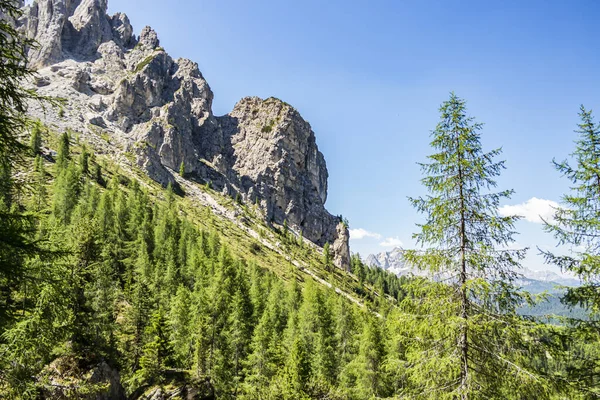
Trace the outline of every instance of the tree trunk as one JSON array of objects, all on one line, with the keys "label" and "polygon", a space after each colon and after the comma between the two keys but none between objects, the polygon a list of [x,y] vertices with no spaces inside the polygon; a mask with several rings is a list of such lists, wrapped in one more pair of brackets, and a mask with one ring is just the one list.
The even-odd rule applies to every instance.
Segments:
[{"label": "tree trunk", "polygon": [[461,358],[460,386],[459,389],[461,399],[468,400],[468,395],[467,391],[469,370],[468,365],[468,304],[466,284],[467,282],[466,259],[466,244],[467,246],[465,223],[466,219],[465,210],[465,200],[463,188],[463,173],[461,163],[461,153],[459,136],[457,136],[457,147],[459,170],[458,169],[459,179],[460,218],[460,255],[461,259],[459,284],[461,308],[461,329],[459,343]]}]

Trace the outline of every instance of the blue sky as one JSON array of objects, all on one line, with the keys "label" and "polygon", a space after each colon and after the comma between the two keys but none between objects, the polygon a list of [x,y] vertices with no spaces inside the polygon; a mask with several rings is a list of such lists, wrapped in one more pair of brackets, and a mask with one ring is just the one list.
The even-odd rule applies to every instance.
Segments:
[{"label": "blue sky", "polygon": [[[292,1],[109,0],[109,12],[127,12],[138,35],[145,24],[157,30],[162,45],[174,57],[189,58],[196,62],[215,93],[214,110],[216,115],[226,114],[243,96],[278,97],[295,106],[314,129],[320,150],[324,153],[330,175],[327,209],[348,218],[355,235],[350,247],[363,255],[390,249],[395,242],[411,248],[415,224],[421,220],[409,204],[406,197],[424,194],[417,164],[430,154],[429,133],[437,123],[439,106],[452,90],[467,101],[470,114],[485,125],[481,138],[485,149],[502,146],[508,169],[499,180],[499,187],[516,189],[515,197],[505,205],[519,206],[530,200],[528,208],[511,208],[535,220],[537,214],[547,212],[549,201],[558,201],[569,185],[551,166],[552,157],[563,159],[572,151],[578,108],[581,103],[600,112],[600,58],[598,52],[600,1],[511,1],[493,2],[471,1]],[[532,247],[526,265],[533,269],[543,268],[534,246],[552,247],[554,243],[537,222],[523,221],[518,224],[518,244]],[[359,228],[374,234],[361,239]]]}]

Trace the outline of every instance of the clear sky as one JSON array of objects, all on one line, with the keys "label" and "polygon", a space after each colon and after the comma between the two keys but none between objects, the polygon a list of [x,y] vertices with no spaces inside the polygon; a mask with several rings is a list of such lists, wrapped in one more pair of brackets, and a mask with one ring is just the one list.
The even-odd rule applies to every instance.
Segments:
[{"label": "clear sky", "polygon": [[558,201],[569,185],[551,166],[552,158],[564,159],[573,149],[579,104],[600,111],[600,56],[598,52],[600,33],[600,1],[416,1],[333,1],[153,0],[109,0],[109,12],[127,12],[138,35],[145,24],[157,30],[162,46],[174,57],[185,57],[197,62],[215,94],[214,111],[217,116],[229,112],[240,98],[251,95],[277,97],[295,106],[314,129],[320,150],[324,153],[329,171],[328,210],[348,218],[353,232],[350,249],[363,255],[390,249],[397,243],[412,247],[411,235],[421,218],[411,207],[406,197],[424,194],[417,164],[430,154],[429,134],[438,121],[438,108],[452,90],[468,101],[469,113],[485,125],[481,138],[485,149],[503,146],[508,168],[499,181],[499,188],[514,188],[517,194],[506,204],[532,220],[519,222],[518,244],[532,247],[526,266],[535,269],[543,268],[534,246],[553,247],[553,239],[543,232],[536,216],[547,211],[551,201]]}]

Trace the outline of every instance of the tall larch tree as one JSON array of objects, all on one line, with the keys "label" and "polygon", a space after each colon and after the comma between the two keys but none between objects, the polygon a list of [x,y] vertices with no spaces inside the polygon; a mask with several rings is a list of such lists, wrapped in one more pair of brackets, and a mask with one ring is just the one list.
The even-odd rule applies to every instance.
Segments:
[{"label": "tall larch tree", "polygon": [[[33,220],[20,212],[12,197],[17,189],[12,180],[12,172],[14,165],[23,164],[25,155],[30,154],[28,147],[21,143],[20,137],[27,128],[28,120],[26,115],[27,105],[30,100],[38,98],[34,91],[25,89],[22,85],[23,81],[30,77],[34,72],[27,65],[26,49],[34,42],[20,35],[11,21],[18,19],[21,14],[17,2],[10,0],[0,0],[0,73],[0,329],[6,327],[14,310],[13,290],[20,285],[24,278],[24,258],[38,250],[31,237]],[[4,367],[0,364],[0,371]]]},{"label": "tall larch tree", "polygon": [[[572,307],[579,306],[587,310],[589,319],[576,321],[575,325],[579,327],[578,332],[573,332],[572,337],[577,336],[589,343],[598,343],[600,335],[597,323],[600,313],[600,125],[594,121],[593,114],[582,105],[579,113],[580,121],[576,132],[579,136],[575,143],[575,150],[571,155],[573,161],[565,160],[561,162],[553,161],[554,168],[571,182],[570,192],[563,196],[561,205],[556,209],[553,220],[545,221],[545,230],[553,235],[565,253],[561,254],[549,251],[542,252],[547,262],[560,267],[562,271],[573,273],[581,279],[581,286],[568,288],[562,301]],[[580,360],[580,368],[570,368],[569,382],[576,383],[578,388],[595,396],[600,396],[600,355],[596,352],[579,351],[570,357]]]},{"label": "tall larch tree", "polygon": [[403,254],[407,263],[432,273],[441,283],[426,284],[417,298],[411,296],[403,305],[414,315],[412,335],[417,338],[411,342],[411,362],[416,363],[410,370],[410,379],[418,392],[428,394],[429,398],[496,398],[503,395],[502,388],[509,384],[514,393],[529,392],[534,386],[543,399],[540,381],[535,375],[515,363],[512,352],[518,344],[516,308],[523,301],[514,283],[526,250],[507,250],[508,246],[514,242],[516,216],[499,216],[498,209],[501,201],[510,197],[513,190],[496,191],[496,179],[505,167],[504,161],[496,161],[502,150],[483,151],[481,140],[482,125],[467,115],[466,102],[452,93],[440,108],[441,119],[431,134],[434,153],[428,157],[428,163],[419,164],[425,176],[421,181],[428,191],[427,196],[409,199],[414,207],[425,216],[425,223],[418,225],[421,231],[413,236],[424,250],[408,250]]}]

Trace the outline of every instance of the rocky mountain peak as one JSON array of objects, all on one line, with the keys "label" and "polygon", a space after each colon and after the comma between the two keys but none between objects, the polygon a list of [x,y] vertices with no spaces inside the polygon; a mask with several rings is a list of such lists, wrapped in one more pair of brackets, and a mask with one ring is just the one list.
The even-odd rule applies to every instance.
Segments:
[{"label": "rocky mountain peak", "polygon": [[23,17],[16,23],[25,34],[38,41],[39,46],[29,51],[30,63],[39,70],[34,83],[39,93],[68,99],[60,115],[51,115],[32,105],[32,112],[43,121],[60,129],[68,129],[78,132],[102,151],[127,155],[122,160],[127,163],[133,155],[137,166],[161,184],[176,183],[173,174],[184,164],[187,178],[201,183],[210,182],[213,188],[229,195],[239,195],[246,202],[258,204],[267,222],[282,224],[286,221],[291,228],[309,240],[321,246],[328,242],[332,244],[335,263],[341,268],[349,267],[348,230],[338,217],[331,215],[325,208],[328,174],[324,157],[317,147],[315,135],[311,127],[292,106],[276,98],[247,97],[239,101],[229,114],[219,117],[212,115],[213,94],[196,63],[186,59],[174,60],[161,48],[157,33],[149,27],[145,27],[137,40],[126,14],[107,15],[107,0],[37,0],[23,8]]},{"label": "rocky mountain peak", "polygon": [[148,49],[152,50],[158,47],[160,43],[157,33],[149,26],[145,26],[142,31],[140,35],[139,44],[143,46]]}]

